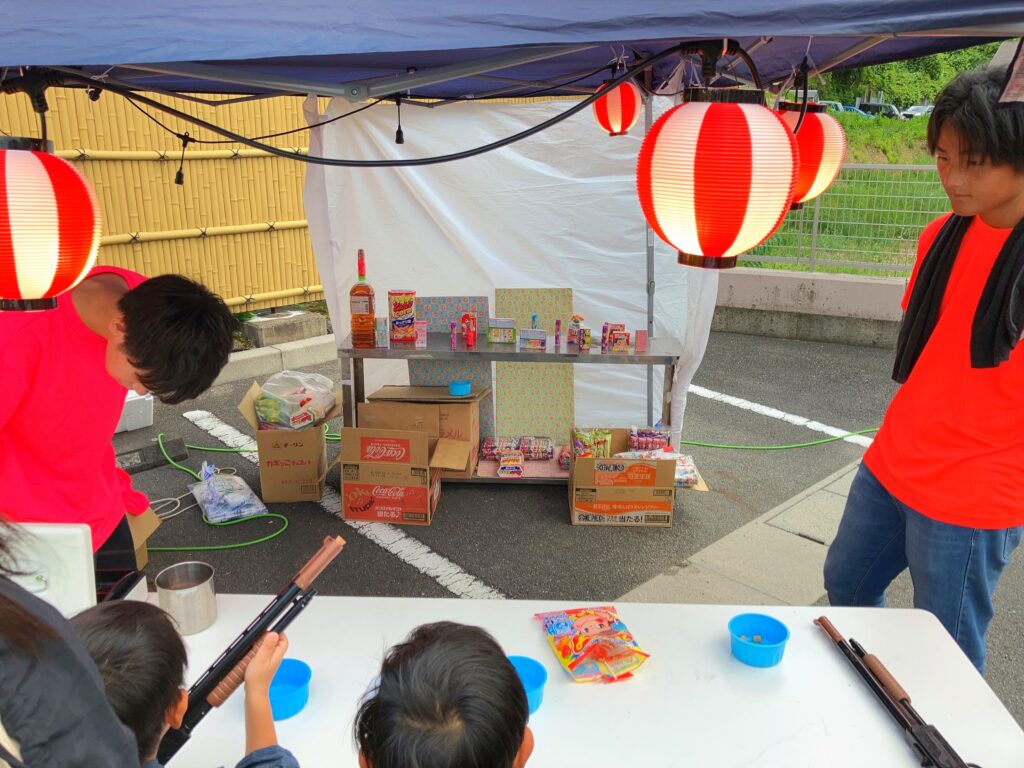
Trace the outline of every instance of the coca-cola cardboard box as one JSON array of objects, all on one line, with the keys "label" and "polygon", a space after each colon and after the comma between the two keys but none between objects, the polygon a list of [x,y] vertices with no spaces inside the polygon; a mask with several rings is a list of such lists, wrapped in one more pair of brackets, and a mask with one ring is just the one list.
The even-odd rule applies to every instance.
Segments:
[{"label": "coca-cola cardboard box", "polygon": [[[323,490],[323,482],[327,467],[326,454],[326,444],[322,421],[316,425],[294,430],[277,430],[259,429],[254,403],[260,394],[260,385],[254,382],[238,406],[242,415],[254,430],[258,449],[261,498],[265,503],[321,500]],[[341,392],[335,394],[335,404],[327,414],[325,421],[335,418],[341,411]]]},{"label": "coca-cola cardboard box", "polygon": [[480,436],[480,403],[486,397],[490,397],[491,390],[487,387],[478,389],[468,396],[451,396],[446,387],[386,386],[369,396],[369,402],[358,405],[358,423],[360,427],[422,431],[429,435],[431,449],[438,438],[462,441],[468,444],[468,456],[464,466],[454,469],[444,469],[441,474],[442,480],[472,478],[476,471],[479,458]]},{"label": "coca-cola cardboard box", "polygon": [[441,491],[441,471],[446,468],[466,466],[468,446],[466,442],[442,438],[431,440],[425,431],[346,428],[342,430],[342,448],[339,456],[343,519],[421,525],[429,525],[436,510]]}]

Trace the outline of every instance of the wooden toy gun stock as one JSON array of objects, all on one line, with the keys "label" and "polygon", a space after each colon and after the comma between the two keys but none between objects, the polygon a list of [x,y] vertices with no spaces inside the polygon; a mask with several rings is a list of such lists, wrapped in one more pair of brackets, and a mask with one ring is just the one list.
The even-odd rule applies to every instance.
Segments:
[{"label": "wooden toy gun stock", "polygon": [[323,545],[261,612],[189,689],[187,710],[180,728],[170,730],[161,741],[158,753],[158,761],[164,765],[181,749],[191,736],[193,730],[212,708],[222,705],[243,681],[246,668],[255,655],[266,631],[282,632],[308,604],[317,592],[310,587],[321,573],[341,551],[345,543],[341,537],[326,537]]},{"label": "wooden toy gun stock", "polygon": [[910,696],[877,657],[869,653],[854,639],[846,640],[826,617],[822,616],[814,621],[830,638],[864,680],[875,695],[903,730],[906,740],[920,761],[921,766],[937,768],[980,768],[972,763],[967,763],[963,760],[935,727],[926,723],[911,705]]}]

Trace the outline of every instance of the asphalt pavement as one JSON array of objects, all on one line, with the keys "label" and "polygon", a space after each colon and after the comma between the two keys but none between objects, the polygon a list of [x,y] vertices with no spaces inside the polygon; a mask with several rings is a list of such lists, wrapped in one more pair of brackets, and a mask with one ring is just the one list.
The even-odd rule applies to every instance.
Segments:
[{"label": "asphalt pavement", "polygon": [[[690,451],[711,491],[680,493],[671,529],[573,527],[569,522],[566,488],[559,486],[446,484],[432,526],[402,526],[403,541],[381,541],[335,517],[331,503],[274,504],[270,510],[288,517],[288,529],[272,541],[236,549],[203,551],[200,547],[233,544],[265,536],[281,523],[261,520],[223,528],[205,525],[194,509],[166,521],[151,539],[150,545],[189,547],[181,552],[152,552],[147,575],[182,559],[203,559],[216,566],[216,589],[223,593],[274,593],[283,586],[326,535],[341,534],[349,544],[317,584],[323,594],[452,597],[460,592],[450,585],[472,581],[512,599],[615,600],[695,557],[712,545],[858,461],[864,448],[841,440],[821,446],[765,451],[692,447]],[[892,350],[714,333],[688,401],[683,440],[733,445],[795,445],[827,436],[799,423],[801,417],[848,432],[878,425],[895,387],[890,378]],[[1008,569],[996,594],[997,614],[989,634],[990,659],[987,679],[1019,722],[1024,722],[1024,668],[1013,660],[1024,626],[1020,608],[1024,571],[1015,561]],[[243,434],[252,432],[236,408],[250,381],[217,385],[196,401],[176,406],[156,405],[154,426],[115,437],[118,452],[152,442],[160,432],[198,446],[224,446],[181,414],[203,409]],[[154,499],[184,495],[192,478],[168,465],[134,475],[135,485]],[[185,464],[195,469],[204,459],[236,468],[254,489],[259,487],[257,467],[238,454],[191,452]],[[904,577],[890,591],[891,605],[911,606],[910,581]],[[340,364],[333,362],[307,368],[340,380]],[[770,568],[792,569],[795,565],[780,557]],[[327,480],[337,490],[337,470]]]}]

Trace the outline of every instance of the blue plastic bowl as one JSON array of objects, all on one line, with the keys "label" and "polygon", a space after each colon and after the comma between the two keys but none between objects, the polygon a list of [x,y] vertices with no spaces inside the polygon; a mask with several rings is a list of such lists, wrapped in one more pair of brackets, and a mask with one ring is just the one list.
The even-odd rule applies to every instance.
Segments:
[{"label": "blue plastic bowl", "polygon": [[269,695],[273,719],[277,721],[289,718],[299,713],[307,703],[309,694],[309,685],[311,678],[311,669],[309,665],[297,659],[284,658],[271,683],[269,691]]},{"label": "blue plastic bowl", "polygon": [[[770,616],[754,613],[736,615],[727,624],[731,637],[731,645],[732,655],[745,664],[756,667],[770,667],[778,664],[782,659],[786,643],[790,636],[788,628],[780,621]],[[755,636],[760,638],[760,642],[755,642]]]},{"label": "blue plastic bowl", "polygon": [[541,705],[543,698],[543,689],[548,677],[545,667],[539,662],[529,657],[521,656],[508,656],[509,660],[517,672],[525,690],[527,698],[529,713],[533,714]]},{"label": "blue plastic bowl", "polygon": [[472,383],[468,380],[454,380],[449,383],[449,395],[455,397],[470,396]]}]

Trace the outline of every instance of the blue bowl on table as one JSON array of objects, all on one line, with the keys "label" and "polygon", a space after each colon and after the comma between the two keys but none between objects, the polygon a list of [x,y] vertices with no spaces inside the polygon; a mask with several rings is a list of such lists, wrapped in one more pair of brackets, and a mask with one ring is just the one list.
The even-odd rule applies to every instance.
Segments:
[{"label": "blue bowl on table", "polygon": [[526,693],[529,713],[533,714],[540,707],[543,697],[543,689],[548,677],[545,667],[539,662],[529,657],[521,656],[509,656],[508,658],[518,674]]},{"label": "blue bowl on table", "polygon": [[782,659],[786,644],[790,635],[788,628],[780,621],[770,616],[754,613],[736,615],[728,623],[731,640],[732,655],[745,664],[756,667],[770,667],[778,664]]},{"label": "blue bowl on table", "polygon": [[469,396],[471,393],[472,382],[468,380],[454,380],[449,383],[449,395],[453,397],[460,397]]},{"label": "blue bowl on table", "polygon": [[291,658],[284,658],[281,663],[270,685],[269,696],[273,719],[277,721],[289,718],[299,713],[307,703],[309,694],[309,685],[311,678],[311,668],[305,662]]}]

